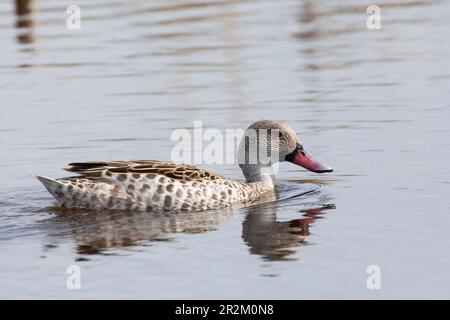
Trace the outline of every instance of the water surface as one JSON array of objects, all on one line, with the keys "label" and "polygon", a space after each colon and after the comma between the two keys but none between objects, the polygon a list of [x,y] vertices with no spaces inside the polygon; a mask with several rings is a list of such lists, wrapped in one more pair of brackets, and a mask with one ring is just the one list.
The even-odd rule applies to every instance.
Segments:
[{"label": "water surface", "polygon": [[[382,29],[371,31],[366,28],[366,7],[371,4],[363,1],[96,1],[78,0],[82,13],[82,30],[67,30],[66,23],[68,1],[1,1],[0,5],[0,93],[0,153],[2,186],[0,192],[0,298],[359,298],[450,298],[450,235],[450,178],[446,168],[450,154],[449,101],[450,72],[449,1],[382,1]],[[98,213],[56,209],[52,198],[31,175],[40,174],[56,178],[66,175],[60,168],[73,161],[116,159],[168,159],[175,142],[170,140],[174,128],[192,128],[194,121],[203,121],[205,128],[243,128],[262,118],[286,120],[299,134],[308,152],[336,169],[326,176],[309,173],[287,163],[280,166],[280,200],[247,208],[191,214]],[[82,268],[82,290],[67,290],[67,266],[75,264]],[[367,266],[378,265],[382,273],[382,290],[367,290]],[[201,166],[232,178],[242,179],[238,166],[213,164]]]}]

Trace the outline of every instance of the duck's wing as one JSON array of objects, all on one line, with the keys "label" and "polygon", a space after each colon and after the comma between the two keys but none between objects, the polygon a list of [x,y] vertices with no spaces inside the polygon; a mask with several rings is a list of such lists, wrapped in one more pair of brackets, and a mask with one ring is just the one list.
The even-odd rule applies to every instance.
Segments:
[{"label": "duck's wing", "polygon": [[154,174],[161,175],[184,182],[198,180],[207,180],[226,179],[221,176],[190,165],[180,164],[167,161],[149,160],[133,160],[129,161],[97,161],[70,163],[64,170],[72,172],[82,175],[85,178],[95,178],[101,177],[103,172],[116,173],[143,174]]}]

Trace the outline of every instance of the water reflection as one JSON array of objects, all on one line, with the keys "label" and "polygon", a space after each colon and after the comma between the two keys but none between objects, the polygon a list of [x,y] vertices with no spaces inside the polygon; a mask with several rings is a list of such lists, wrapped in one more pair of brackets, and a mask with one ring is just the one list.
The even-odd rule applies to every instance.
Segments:
[{"label": "water reflection", "polygon": [[227,220],[232,214],[232,209],[209,211],[201,213],[158,213],[111,211],[99,212],[75,209],[52,208],[48,210],[55,214],[55,217],[45,220],[49,236],[54,240],[65,234],[71,234],[75,241],[77,253],[83,255],[101,254],[106,255],[114,254],[111,249],[121,249],[132,248],[141,245],[150,245],[154,242],[171,241],[170,233],[200,233],[215,230],[217,226]]},{"label": "water reflection", "polygon": [[243,228],[242,235],[243,239],[249,247],[252,254],[260,255],[266,260],[287,260],[294,259],[290,256],[295,253],[299,247],[307,244],[307,237],[310,233],[309,228],[311,224],[328,210],[336,208],[331,204],[312,209],[301,210],[302,218],[285,221],[279,221],[277,217],[277,203],[267,203],[269,204],[257,207],[248,208],[246,217],[243,223]]},{"label": "water reflection", "polygon": [[34,0],[15,0],[15,8],[17,17],[16,22],[16,27],[20,29],[24,29],[17,35],[17,41],[22,44],[27,44],[34,43],[36,40],[33,29],[36,25],[33,14],[34,14],[35,8]]},{"label": "water reflection", "polygon": [[[226,221],[233,215],[239,213],[238,208],[230,208],[192,213],[160,213],[109,211],[100,212],[77,209],[66,209],[57,207],[45,209],[56,215],[44,221],[50,241],[45,248],[57,247],[57,240],[64,235],[70,235],[74,240],[76,247],[76,253],[81,256],[77,260],[87,260],[86,255],[117,255],[117,249],[138,250],[140,246],[150,246],[158,242],[173,241],[173,234],[178,233],[193,234],[216,230],[218,226]],[[291,255],[296,252],[297,248],[307,243],[306,239],[309,234],[309,226],[327,210],[333,209],[335,205],[320,205],[311,209],[301,210],[302,218],[285,221],[279,221],[277,214],[279,203],[276,199],[277,195],[273,194],[268,197],[243,209],[245,216],[242,226],[242,238],[249,247],[251,254],[256,254],[267,260],[289,260]],[[307,199],[312,191],[307,191],[289,198],[295,202],[289,207],[298,207],[298,197]]]}]

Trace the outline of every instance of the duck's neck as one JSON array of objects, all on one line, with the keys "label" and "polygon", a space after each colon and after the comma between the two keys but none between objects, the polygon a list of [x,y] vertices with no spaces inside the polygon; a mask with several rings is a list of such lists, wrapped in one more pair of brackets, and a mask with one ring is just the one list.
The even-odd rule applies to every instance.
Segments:
[{"label": "duck's neck", "polygon": [[271,166],[264,166],[256,164],[241,164],[240,166],[245,177],[247,183],[255,183],[259,182],[265,185],[273,188],[276,183],[275,177]]}]

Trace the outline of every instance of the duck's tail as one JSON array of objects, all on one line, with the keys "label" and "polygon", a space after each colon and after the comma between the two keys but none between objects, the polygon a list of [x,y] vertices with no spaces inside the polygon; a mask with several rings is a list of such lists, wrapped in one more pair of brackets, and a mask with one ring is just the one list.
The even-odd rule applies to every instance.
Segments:
[{"label": "duck's tail", "polygon": [[61,191],[62,187],[64,186],[63,183],[54,179],[49,178],[41,176],[35,176],[35,178],[39,180],[53,197],[55,197],[55,199],[60,200],[62,199],[63,195]]}]

